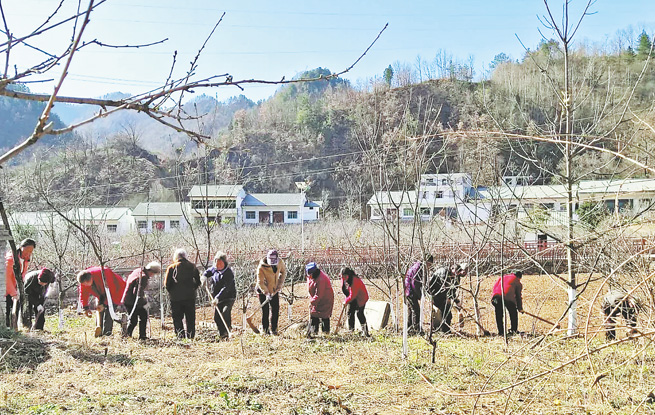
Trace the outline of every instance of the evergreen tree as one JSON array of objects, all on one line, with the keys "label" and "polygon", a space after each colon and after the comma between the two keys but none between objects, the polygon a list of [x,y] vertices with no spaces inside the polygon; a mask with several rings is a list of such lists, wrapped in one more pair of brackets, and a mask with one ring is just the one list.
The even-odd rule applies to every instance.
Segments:
[{"label": "evergreen tree", "polygon": [[646,59],[650,52],[652,44],[650,38],[646,33],[647,32],[643,31],[639,36],[638,40],[637,53],[637,57],[640,59]]},{"label": "evergreen tree", "polygon": [[391,82],[393,78],[394,73],[392,68],[390,64],[384,71],[383,76],[385,82],[389,87],[391,86]]}]

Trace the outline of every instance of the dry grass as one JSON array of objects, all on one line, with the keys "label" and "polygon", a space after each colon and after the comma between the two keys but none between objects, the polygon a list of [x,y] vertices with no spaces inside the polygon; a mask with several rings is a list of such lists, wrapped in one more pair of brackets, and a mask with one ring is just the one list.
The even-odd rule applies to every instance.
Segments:
[{"label": "dry grass", "polygon": [[[436,363],[431,364],[432,346],[420,337],[410,337],[410,353],[406,361],[401,358],[401,337],[388,332],[376,333],[370,341],[349,332],[309,339],[290,335],[262,336],[236,330],[233,339],[228,342],[217,341],[215,331],[201,326],[196,340],[174,340],[171,330],[161,330],[159,320],[152,320],[152,339],[145,342],[122,339],[116,334],[107,341],[92,338],[93,320],[69,314],[65,331],[57,330],[55,318],[47,319],[45,334],[25,334],[1,343],[0,357],[14,341],[18,342],[0,362],[0,413],[21,414],[108,413],[159,414],[267,413],[298,414],[355,413],[360,414],[459,414],[478,413],[575,414],[582,413],[605,414],[655,413],[655,405],[643,402],[655,386],[655,353],[647,338],[632,340],[585,355],[587,344],[591,350],[606,344],[600,336],[587,342],[582,338],[564,339],[563,333],[544,338],[538,334],[547,332],[545,325],[535,324],[532,335],[532,321],[522,317],[521,329],[531,333],[511,338],[508,345],[499,337],[474,338],[455,335],[437,338]],[[563,311],[564,294],[552,288],[552,281],[538,277],[525,277],[526,308],[554,319]],[[294,302],[293,320],[300,321],[306,316],[306,299]],[[507,387],[539,374],[543,376],[504,391],[476,397],[474,393]],[[483,323],[493,332],[491,308],[485,310]],[[212,321],[209,309],[199,309],[199,320]],[[280,328],[288,326],[286,307],[282,305]],[[483,305],[487,304],[490,280],[484,282]],[[553,370],[568,360],[582,355],[575,363]],[[235,306],[233,322],[240,325],[241,315]],[[340,310],[338,302],[333,314],[333,325]],[[466,323],[465,332],[473,332],[472,323]]]}]

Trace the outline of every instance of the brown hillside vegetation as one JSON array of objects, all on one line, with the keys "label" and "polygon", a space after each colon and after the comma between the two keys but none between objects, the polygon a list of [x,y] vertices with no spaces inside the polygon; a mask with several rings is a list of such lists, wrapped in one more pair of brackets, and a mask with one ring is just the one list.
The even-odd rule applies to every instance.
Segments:
[{"label": "brown hillside vegetation", "polygon": [[[390,331],[375,332],[370,340],[343,329],[339,334],[321,335],[310,340],[287,329],[278,336],[263,336],[235,328],[231,341],[218,342],[209,308],[198,309],[200,324],[198,337],[192,341],[174,341],[171,329],[161,330],[160,320],[151,320],[151,340],[144,342],[120,338],[117,332],[108,340],[93,339],[93,320],[68,312],[64,331],[57,329],[55,317],[47,319],[45,334],[29,333],[10,339],[1,339],[0,368],[1,389],[0,412],[9,414],[116,413],[145,414],[202,414],[237,413],[318,414],[346,413],[369,414],[406,414],[531,413],[554,414],[591,413],[655,413],[655,406],[648,397],[654,386],[655,355],[647,336],[627,341],[623,330],[619,334],[620,342],[607,348],[603,336],[566,338],[564,332],[542,337],[550,328],[523,315],[519,323],[524,335],[509,338],[507,347],[499,336],[475,338],[473,323],[467,321],[461,334],[436,337],[436,363],[431,363],[432,347],[423,337],[409,337],[409,358],[401,358],[402,337]],[[539,276],[525,276],[525,309],[555,321],[564,312],[566,296],[551,279]],[[495,333],[492,308],[487,304],[493,277],[483,282],[483,325]],[[300,299],[295,302],[291,321],[303,321],[307,312],[306,288],[300,284],[295,290]],[[599,286],[589,288],[581,301],[581,324]],[[336,298],[331,327],[335,327],[343,297],[335,281]],[[280,329],[289,326],[286,303],[281,304]],[[600,324],[596,300],[591,326]],[[233,319],[237,326],[243,320],[236,304]],[[500,389],[504,391],[479,396],[475,394]],[[649,332],[640,316],[641,333]],[[470,308],[470,297],[464,296],[464,305]]]}]

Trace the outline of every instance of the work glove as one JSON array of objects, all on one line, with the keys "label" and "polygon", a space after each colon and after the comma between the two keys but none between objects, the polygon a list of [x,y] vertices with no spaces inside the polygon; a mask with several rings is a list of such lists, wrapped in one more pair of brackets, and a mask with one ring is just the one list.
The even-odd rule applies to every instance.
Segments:
[{"label": "work glove", "polygon": [[38,305],[37,308],[37,312],[39,313],[43,313],[44,309],[45,308],[41,305]]},{"label": "work glove", "polygon": [[14,295],[13,297],[12,295],[12,300],[13,302],[17,302],[19,298],[18,295]]},{"label": "work glove", "polygon": [[218,298],[213,298],[211,302],[213,306],[217,306],[219,302]]},{"label": "work glove", "polygon": [[143,308],[147,311],[149,311],[150,307],[150,303],[146,300],[145,305],[144,303]]},{"label": "work glove", "polygon": [[271,295],[270,293],[266,295],[266,299],[270,302],[272,299],[272,293]]},{"label": "work glove", "polygon": [[208,280],[208,277],[204,274],[202,274],[200,278],[201,284],[202,285],[206,285]]},{"label": "work glove", "polygon": [[104,311],[105,307],[103,304],[99,304],[97,307],[97,311],[102,312]]}]

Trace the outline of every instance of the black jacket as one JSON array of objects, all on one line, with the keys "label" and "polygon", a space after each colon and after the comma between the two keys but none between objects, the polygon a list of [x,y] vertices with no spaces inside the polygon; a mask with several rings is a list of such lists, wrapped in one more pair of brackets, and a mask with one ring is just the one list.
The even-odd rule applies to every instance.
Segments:
[{"label": "black jacket", "polygon": [[230,267],[227,267],[222,270],[219,270],[215,267],[210,267],[203,274],[211,283],[212,291],[212,297],[218,299],[219,303],[224,301],[236,299],[237,294],[236,290],[234,274]]},{"label": "black jacket", "polygon": [[179,261],[170,265],[167,269],[165,277],[165,286],[172,302],[180,301],[195,300],[196,294],[196,289],[201,285],[199,272],[194,264],[183,258]]},{"label": "black jacket", "polygon": [[40,272],[39,270],[35,270],[30,272],[25,275],[25,284],[24,286],[26,294],[27,295],[29,304],[43,305],[45,301],[45,297],[48,287],[48,285],[43,286],[39,284],[38,279]]}]

